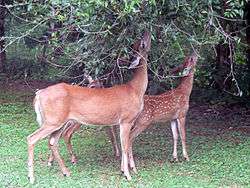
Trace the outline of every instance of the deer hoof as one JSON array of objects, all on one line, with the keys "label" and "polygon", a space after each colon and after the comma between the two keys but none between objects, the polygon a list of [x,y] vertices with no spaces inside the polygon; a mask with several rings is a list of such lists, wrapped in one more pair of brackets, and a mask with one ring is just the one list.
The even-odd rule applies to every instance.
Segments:
[{"label": "deer hoof", "polygon": [[120,159],[120,154],[116,154],[115,157],[117,160]]},{"label": "deer hoof", "polygon": [[125,175],[125,176],[127,180],[127,181],[131,181],[132,179],[130,175]]},{"label": "deer hoof", "polygon": [[70,176],[70,172],[68,171],[64,171],[66,172],[63,172],[64,177],[69,177]]},{"label": "deer hoof", "polygon": [[170,161],[172,163],[180,162],[179,161],[177,157],[173,157]]},{"label": "deer hoof", "polygon": [[28,179],[31,184],[34,184],[34,177],[29,177],[28,175]]},{"label": "deer hoof", "polygon": [[190,161],[189,157],[187,156],[185,157],[184,158],[185,161]]},{"label": "deer hoof", "polygon": [[69,177],[71,175],[69,174],[64,173],[64,175],[63,173],[64,177]]},{"label": "deer hoof", "polygon": [[137,170],[136,167],[133,167],[132,170],[135,174],[137,174]]},{"label": "deer hoof", "polygon": [[73,155],[71,158],[71,162],[74,166],[75,163],[76,165],[78,161],[76,156]]},{"label": "deer hoof", "polygon": [[54,164],[52,163],[54,162],[50,161],[46,164],[50,167]]}]

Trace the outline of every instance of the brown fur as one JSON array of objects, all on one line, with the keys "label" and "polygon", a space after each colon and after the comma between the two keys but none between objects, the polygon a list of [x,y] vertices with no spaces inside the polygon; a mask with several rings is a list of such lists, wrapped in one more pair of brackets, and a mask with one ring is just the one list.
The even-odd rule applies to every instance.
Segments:
[{"label": "brown fur", "polygon": [[[72,148],[71,140],[73,133],[80,129],[81,125],[81,124],[75,121],[72,121],[70,125],[62,132],[62,136],[66,144],[67,148],[68,151],[71,157],[71,160],[72,164],[78,163],[77,162],[77,158],[73,151],[73,146]],[[107,128],[106,131],[112,143],[113,149],[114,153],[115,151],[115,155],[118,159],[120,157],[120,153],[119,148],[117,142],[116,135],[116,131],[115,126],[112,126]],[[98,80],[93,80],[90,76],[86,77],[88,78],[89,83],[87,87],[90,88],[104,88],[104,87],[101,81],[97,79]],[[48,160],[48,166],[51,166],[54,160],[54,156],[52,152],[51,153]]]}]

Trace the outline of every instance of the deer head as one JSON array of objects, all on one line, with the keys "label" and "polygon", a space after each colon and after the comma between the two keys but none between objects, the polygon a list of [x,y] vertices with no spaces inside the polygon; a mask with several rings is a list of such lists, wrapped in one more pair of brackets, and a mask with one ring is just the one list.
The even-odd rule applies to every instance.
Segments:
[{"label": "deer head", "polygon": [[145,32],[144,33],[142,39],[139,40],[134,43],[133,48],[133,52],[134,52],[132,61],[129,67],[129,69],[132,69],[139,65],[141,59],[144,58],[144,59],[147,58],[147,55],[151,47],[151,34],[147,31]]},{"label": "deer head", "polygon": [[183,76],[187,76],[191,73],[193,72],[197,62],[198,57],[196,53],[193,53],[192,55],[185,58],[184,63],[179,66],[175,68],[170,72],[173,74],[177,74],[175,73],[181,72],[182,77]]}]

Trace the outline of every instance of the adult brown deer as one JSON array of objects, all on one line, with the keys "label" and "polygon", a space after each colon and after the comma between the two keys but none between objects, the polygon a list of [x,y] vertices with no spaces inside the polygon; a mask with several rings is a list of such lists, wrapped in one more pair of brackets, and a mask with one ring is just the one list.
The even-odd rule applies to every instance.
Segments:
[{"label": "adult brown deer", "polygon": [[136,172],[133,156],[132,149],[132,145],[135,138],[143,131],[147,128],[154,123],[161,122],[171,122],[171,127],[173,135],[173,160],[178,161],[177,151],[178,129],[180,134],[182,145],[183,155],[186,160],[189,160],[186,147],[186,140],[185,121],[187,112],[189,108],[189,98],[192,90],[193,84],[194,71],[197,60],[197,54],[192,54],[191,56],[187,57],[182,65],[174,70],[173,72],[184,71],[182,72],[183,78],[182,76],[181,82],[177,88],[167,91],[160,95],[144,95],[144,108],[142,112],[135,122],[134,126],[131,131],[130,136],[129,159],[129,163],[134,169]]},{"label": "adult brown deer", "polygon": [[64,83],[57,84],[38,91],[34,100],[34,106],[37,116],[37,120],[40,126],[40,128],[27,137],[28,147],[28,176],[31,183],[34,183],[34,147],[36,142],[50,135],[49,142],[50,148],[62,171],[65,176],[69,176],[70,172],[66,167],[63,160],[60,156],[58,149],[58,141],[62,133],[72,123],[66,123],[74,121],[84,124],[103,125],[120,125],[120,137],[122,154],[121,169],[128,180],[131,179],[128,166],[128,157],[129,137],[130,129],[143,108],[143,97],[146,90],[148,81],[147,74],[147,61],[148,55],[151,45],[151,37],[149,32],[145,32],[142,39],[135,43],[133,48],[135,52],[135,58],[131,63],[129,68],[134,68],[138,65],[140,66],[135,71],[132,80],[125,84],[118,85],[108,88],[90,88],[73,85],[69,85]]},{"label": "adult brown deer", "polygon": [[[80,123],[73,121],[72,121],[66,129],[62,132],[61,137],[63,138],[65,143],[66,143],[67,149],[71,157],[71,163],[74,164],[77,162],[77,158],[73,151],[73,146],[72,148],[71,140],[73,133],[80,129],[81,125]],[[106,131],[111,141],[115,155],[117,158],[120,157],[120,153],[119,148],[117,143],[115,126],[110,126]],[[89,88],[104,88],[104,86],[103,84],[99,79],[95,79],[95,80],[90,76],[86,76],[87,79],[89,83],[87,86]],[[52,166],[52,162],[54,161],[54,156],[52,152],[51,153],[48,160],[48,166]]]}]

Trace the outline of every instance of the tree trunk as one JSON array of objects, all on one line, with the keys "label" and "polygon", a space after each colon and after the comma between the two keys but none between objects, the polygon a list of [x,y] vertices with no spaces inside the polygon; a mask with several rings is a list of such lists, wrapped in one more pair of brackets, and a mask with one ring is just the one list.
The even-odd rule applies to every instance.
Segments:
[{"label": "tree trunk", "polygon": [[[221,41],[216,47],[217,56],[216,59],[216,68],[214,77],[215,83],[216,88],[222,91],[225,90],[230,90],[232,86],[231,76],[229,79],[228,76],[229,72],[230,74],[231,69],[231,65],[234,64],[233,59],[234,48],[234,44],[223,43],[225,41]],[[228,33],[228,34],[237,30],[236,26],[234,24],[227,20],[221,20],[221,22],[220,23],[224,31],[224,32]],[[221,15],[224,15],[225,10],[228,8],[227,2],[223,1],[221,5],[222,6]],[[234,34],[230,35],[234,37]]]},{"label": "tree trunk", "polygon": [[4,72],[4,68],[6,59],[5,46],[5,42],[3,38],[5,33],[5,29],[4,26],[6,13],[5,4],[5,0],[0,0],[0,72]]},{"label": "tree trunk", "polygon": [[[246,4],[245,8],[244,12],[245,11],[246,28],[246,41],[248,45],[248,47],[246,53],[247,65],[248,71],[248,75],[247,77],[249,81],[248,82],[248,91],[250,92],[250,2],[249,0]],[[250,93],[248,93],[249,97],[250,95]]]},{"label": "tree trunk", "polygon": [[250,2],[246,3],[246,4],[244,12],[245,10],[246,29],[246,41],[248,45],[247,56],[248,69],[249,67],[250,69]]},{"label": "tree trunk", "polygon": [[215,85],[217,89],[221,90],[221,91],[230,89],[231,85],[231,82],[227,79],[226,81],[226,78],[228,74],[230,71],[230,64],[232,63],[230,59],[230,48],[228,44],[223,44],[223,41],[216,46],[217,57],[216,58],[216,69],[214,77],[216,85],[215,83]]}]

